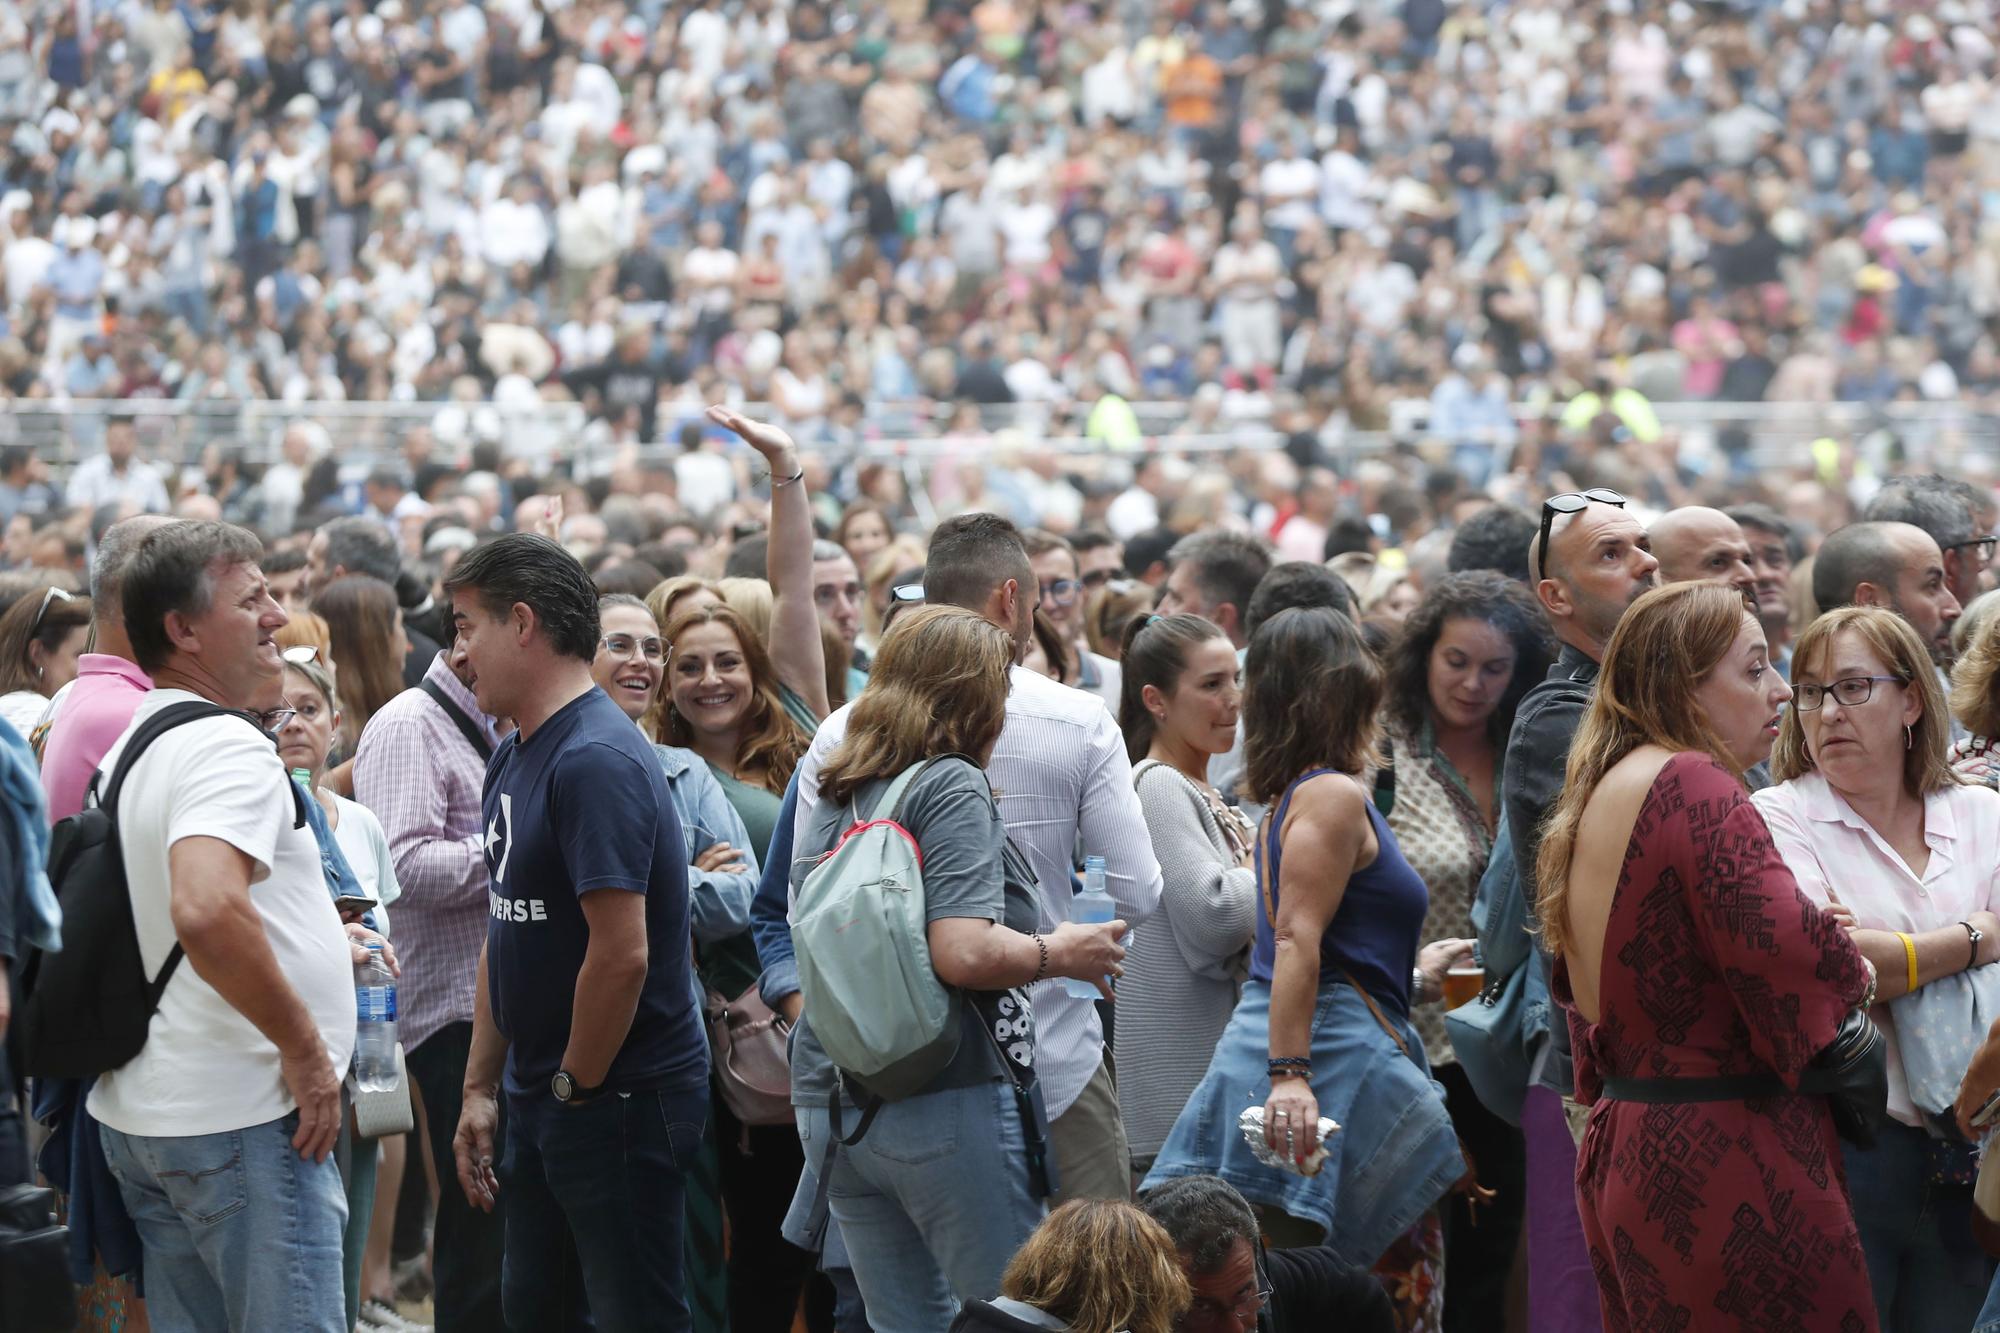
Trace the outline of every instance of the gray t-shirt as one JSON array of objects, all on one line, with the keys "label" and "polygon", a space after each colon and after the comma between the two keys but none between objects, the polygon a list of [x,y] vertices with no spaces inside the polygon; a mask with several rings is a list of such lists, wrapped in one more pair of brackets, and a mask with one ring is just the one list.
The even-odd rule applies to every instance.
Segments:
[{"label": "gray t-shirt", "polygon": [[[915,838],[921,853],[927,922],[959,917],[994,921],[1026,934],[1038,928],[1036,877],[1025,858],[1008,839],[984,772],[963,759],[949,758],[931,764],[905,791],[899,823]],[[1033,1025],[1025,986],[1001,991],[961,991],[962,1032],[956,1055],[926,1091],[974,1085],[1006,1076],[979,1024],[988,1024],[1016,1067],[1014,1075],[1024,1083],[1033,1077]],[[865,783],[850,803],[817,802],[807,833],[797,845],[790,873],[793,896],[807,873],[863,811],[886,819],[890,811],[874,809],[889,784],[887,779]],[[836,1070],[812,1033],[809,1007],[794,1030],[791,1053],[792,1101],[797,1106],[829,1106],[836,1083]]]}]

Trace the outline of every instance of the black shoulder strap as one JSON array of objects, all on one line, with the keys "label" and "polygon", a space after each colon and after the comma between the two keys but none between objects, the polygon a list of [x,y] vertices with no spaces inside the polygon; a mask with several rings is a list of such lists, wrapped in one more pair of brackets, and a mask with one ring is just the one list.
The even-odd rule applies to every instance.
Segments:
[{"label": "black shoulder strap", "polygon": [[437,683],[427,678],[420,682],[419,687],[443,709],[482,760],[491,760],[493,748],[477,725],[450,697]]},{"label": "black shoulder strap", "polygon": [[128,772],[152,742],[165,733],[185,724],[211,717],[228,715],[235,711],[210,702],[189,702],[172,704],[159,710],[138,727],[126,742],[98,800],[98,805],[116,817],[116,801]]},{"label": "black shoulder strap", "polygon": [[[97,804],[115,820],[117,816],[116,801],[129,771],[152,742],[167,732],[180,726],[211,717],[228,715],[234,711],[213,703],[192,701],[169,705],[145,720],[127,741]],[[183,945],[176,939],[160,970],[147,985],[148,1015],[156,1011],[166,988],[184,957]],[[95,791],[98,780],[93,776],[90,790]]]}]

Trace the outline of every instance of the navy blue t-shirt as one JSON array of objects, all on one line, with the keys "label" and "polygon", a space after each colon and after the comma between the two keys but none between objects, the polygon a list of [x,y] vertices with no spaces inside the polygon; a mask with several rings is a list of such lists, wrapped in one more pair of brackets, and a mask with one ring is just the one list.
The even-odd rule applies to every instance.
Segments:
[{"label": "navy blue t-shirt", "polygon": [[505,1083],[510,1095],[545,1096],[569,1041],[576,979],[584,960],[589,932],[580,897],[603,889],[645,893],[649,967],[635,1017],[603,1085],[610,1091],[702,1088],[707,1080],[707,1048],[692,998],[686,845],[660,764],[640,731],[602,690],[592,689],[554,714],[523,744],[517,734],[500,744],[489,764],[483,796],[484,854],[490,877],[487,955],[489,998],[497,1028],[511,1041]]}]

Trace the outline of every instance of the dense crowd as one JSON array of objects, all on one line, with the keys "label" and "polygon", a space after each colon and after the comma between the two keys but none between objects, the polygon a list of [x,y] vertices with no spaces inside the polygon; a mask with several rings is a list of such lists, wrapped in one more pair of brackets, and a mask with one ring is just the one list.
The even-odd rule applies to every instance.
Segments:
[{"label": "dense crowd", "polygon": [[[2000,1315],[1973,1182],[1999,1084],[2000,982],[2000,624],[1993,494],[1935,473],[1892,477],[1815,528],[1762,505],[1665,507],[1603,487],[1547,495],[1536,513],[1440,484],[1385,534],[1329,492],[1176,532],[1157,464],[1060,535],[969,503],[927,527],[872,499],[831,506],[815,486],[834,471],[779,428],[715,406],[707,420],[761,463],[727,532],[683,523],[667,499],[471,473],[407,513],[395,475],[261,535],[207,514],[145,512],[159,482],[115,423],[91,516],[88,588],[28,551],[0,580],[0,793],[12,846],[0,915],[45,1178],[68,1199],[67,1260],[90,1328],[544,1329],[583,1318],[617,1329],[1040,1330],[1973,1329]],[[104,1008],[50,1009],[51,986],[89,987],[101,882],[79,877],[70,821],[37,884],[50,829],[108,793],[151,1017],[117,1055],[79,1064]],[[348,960],[396,971],[402,1061],[363,1084]],[[2,1117],[7,1171],[26,1170],[17,1117]]]},{"label": "dense crowd", "polygon": [[0,15],[0,392],[12,397],[536,402],[580,400],[603,439],[658,441],[714,400],[765,402],[809,446],[870,429],[864,403],[1030,404],[1035,428],[1118,436],[1117,403],[1216,396],[1209,418],[1274,415],[1313,433],[1386,427],[1398,398],[1428,402],[1428,437],[1472,460],[1523,433],[1511,403],[1583,403],[1569,433],[1604,415],[1649,447],[1660,429],[1641,401],[1987,402],[1999,388],[2000,236],[1992,217],[2000,145],[1989,3],[1390,3],[831,5],[738,0],[308,4],[36,0]]},{"label": "dense crowd", "polygon": [[[839,5],[769,0],[33,0],[0,17],[0,1025],[0,1187],[40,1174],[65,1200],[32,1274],[90,1329],[699,1329],[702,1333],[1291,1330],[2000,1329],[1979,1145],[2000,1095],[1999,469],[1968,433],[2000,396],[2000,100],[1991,3],[1833,0]],[[139,1006],[50,1008],[51,987],[111,984],[85,966],[107,900],[130,913]],[[1797,454],[1761,455],[1749,415],[1682,433],[1664,404],[1795,404]],[[349,965],[395,973],[401,1063],[370,1065]],[[117,892],[76,872],[77,818],[115,788]],[[539,448],[523,410],[565,403],[588,424]],[[77,1063],[91,1022],[138,1024],[117,1057]],[[68,411],[57,465],[22,432],[41,405]],[[922,466],[864,446],[895,423],[922,435]],[[356,429],[327,402],[401,405]]]}]

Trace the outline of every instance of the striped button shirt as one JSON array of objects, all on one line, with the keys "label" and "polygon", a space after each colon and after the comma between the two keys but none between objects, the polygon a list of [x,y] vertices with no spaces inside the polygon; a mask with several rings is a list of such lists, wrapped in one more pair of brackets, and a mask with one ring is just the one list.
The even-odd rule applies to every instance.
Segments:
[{"label": "striped button shirt", "polygon": [[[394,913],[394,939],[403,970],[399,985],[399,1036],[408,1051],[445,1025],[472,1020],[478,957],[487,931],[489,878],[482,853],[481,804],[486,764],[440,705],[421,689],[408,689],[384,706],[368,724],[357,747],[354,774],[356,798],[375,813],[384,830],[402,892]],[[441,652],[425,675],[494,741],[495,722],[480,712],[472,694],[450,670]]]},{"label": "striped button shirt", "polygon": [[[987,770],[1007,832],[1035,869],[1041,898],[1041,930],[1046,933],[1069,918],[1073,891],[1072,869],[1080,838],[1084,852],[1105,856],[1107,887],[1122,919],[1133,926],[1154,914],[1161,896],[1161,873],[1134,788],[1123,737],[1098,696],[1068,687],[1018,666],[1011,670],[1005,725]],[[1093,1002],[1071,996],[1056,979],[1030,989],[1038,1038],[1035,1061],[1050,1117],[1060,1116],[1075,1102],[1103,1061],[1103,1032]],[[819,769],[844,737],[850,708],[842,707],[823,723],[798,771],[797,846],[802,849],[818,794]]]}]

